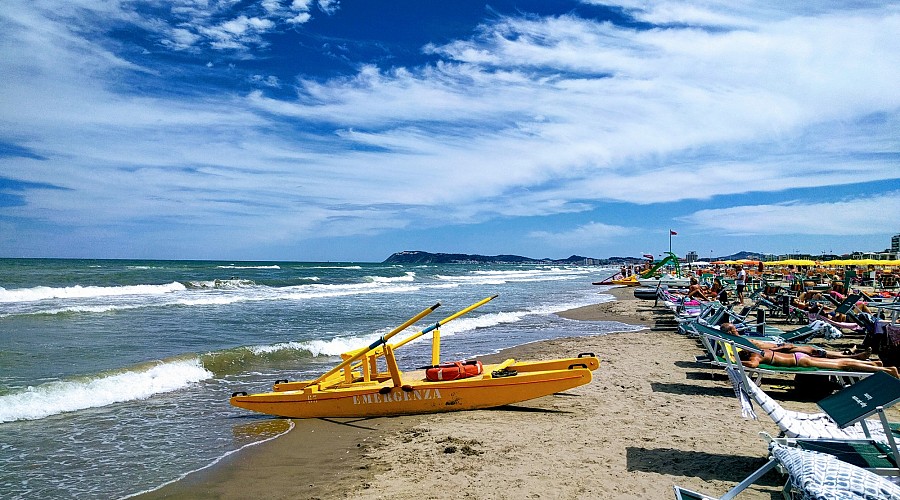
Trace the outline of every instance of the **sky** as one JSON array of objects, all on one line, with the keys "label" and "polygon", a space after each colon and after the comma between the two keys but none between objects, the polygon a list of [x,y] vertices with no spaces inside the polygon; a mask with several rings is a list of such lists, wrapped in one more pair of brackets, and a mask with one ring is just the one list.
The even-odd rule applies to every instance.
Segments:
[{"label": "sky", "polygon": [[900,3],[879,1],[731,0],[432,1],[412,0],[4,0],[0,13],[0,257],[357,261],[381,261],[397,250],[520,255],[536,258],[635,256],[668,250],[670,230],[675,253],[694,251],[702,258],[739,252],[831,254],[885,250],[900,224]]}]

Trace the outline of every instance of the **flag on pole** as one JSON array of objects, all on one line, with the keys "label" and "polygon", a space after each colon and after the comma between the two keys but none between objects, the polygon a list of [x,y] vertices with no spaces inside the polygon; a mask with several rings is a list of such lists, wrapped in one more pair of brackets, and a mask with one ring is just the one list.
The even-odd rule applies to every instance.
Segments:
[{"label": "flag on pole", "polygon": [[673,230],[670,230],[670,235],[677,235],[677,232]]}]

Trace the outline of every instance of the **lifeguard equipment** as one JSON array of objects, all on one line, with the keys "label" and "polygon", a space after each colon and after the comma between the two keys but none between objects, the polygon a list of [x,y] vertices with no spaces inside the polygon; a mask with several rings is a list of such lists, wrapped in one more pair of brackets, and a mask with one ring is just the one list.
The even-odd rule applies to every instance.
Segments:
[{"label": "lifeguard equipment", "polygon": [[476,360],[471,361],[460,361],[444,363],[426,368],[426,379],[430,381],[442,381],[463,379],[483,374],[483,366],[481,362]]},{"label": "lifeguard equipment", "polygon": [[[342,354],[343,362],[314,380],[285,382],[279,379],[271,392],[247,395],[244,391],[234,392],[229,402],[234,406],[266,414],[292,418],[368,417],[431,413],[489,408],[520,402],[560,392],[587,384],[592,380],[592,371],[598,368],[600,361],[593,353],[584,353],[575,358],[534,361],[518,361],[512,359],[490,364],[459,362],[467,378],[459,378],[460,366],[456,363],[440,364],[439,326],[493,300],[493,296],[474,304],[397,343],[387,343],[388,339],[437,307],[429,308],[369,346]],[[422,369],[405,373],[399,370],[394,350],[427,333],[433,334],[431,368],[453,367],[455,379],[448,379],[451,375],[449,371],[440,372],[443,379],[429,380]]]}]

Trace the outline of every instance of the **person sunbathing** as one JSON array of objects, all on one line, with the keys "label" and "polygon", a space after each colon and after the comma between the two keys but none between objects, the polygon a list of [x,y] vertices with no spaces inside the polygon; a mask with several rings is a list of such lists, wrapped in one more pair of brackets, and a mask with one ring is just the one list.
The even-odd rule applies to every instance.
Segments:
[{"label": "person sunbathing", "polygon": [[728,296],[727,292],[724,287],[721,277],[715,277],[712,287],[709,291],[709,300],[717,300],[723,304],[727,304],[728,300]]},{"label": "person sunbathing", "polygon": [[[864,312],[871,314],[872,312],[868,307],[866,300],[861,299],[856,302],[855,306],[859,311]],[[839,302],[842,302],[848,297],[843,294],[839,292],[835,291],[828,292],[833,298]]]},{"label": "person sunbathing", "polygon": [[820,300],[824,299],[817,293],[812,296],[806,295],[810,292],[805,292],[791,301],[792,305],[796,308],[815,315],[818,315],[836,322],[850,322],[846,315],[837,312],[824,306]]},{"label": "person sunbathing", "polygon": [[801,292],[797,297],[792,298],[791,303],[794,307],[807,311],[811,308],[813,302],[824,300],[824,298],[819,292],[811,291]]},{"label": "person sunbathing", "polygon": [[696,277],[690,277],[690,284],[686,298],[689,299],[694,299],[702,301],[708,300],[707,289],[701,286],[698,281]]},{"label": "person sunbathing", "polygon": [[812,345],[769,342],[742,335],[733,324],[725,322],[720,326],[720,330],[731,335],[741,336],[761,349],[784,353],[801,353],[811,357],[834,359],[847,359],[868,360],[872,352],[871,348],[854,353],[847,354],[835,351],[831,351]]},{"label": "person sunbathing", "polygon": [[[763,349],[762,354],[745,350],[739,350],[738,354],[743,366],[750,368],[756,368],[761,364],[765,364],[778,367],[810,367],[863,372],[884,372],[896,378],[900,378],[900,374],[896,367],[885,367],[881,361],[870,361],[848,358],[836,359],[824,357],[817,357],[801,352],[780,352],[770,349]],[[727,333],[733,334],[738,331],[732,326],[727,329],[724,325],[720,328]]]},{"label": "person sunbathing", "polygon": [[834,322],[843,323],[853,323],[853,320],[849,318],[844,314],[838,313],[833,309],[829,309],[820,304],[812,303],[807,310],[810,314],[828,319]]}]

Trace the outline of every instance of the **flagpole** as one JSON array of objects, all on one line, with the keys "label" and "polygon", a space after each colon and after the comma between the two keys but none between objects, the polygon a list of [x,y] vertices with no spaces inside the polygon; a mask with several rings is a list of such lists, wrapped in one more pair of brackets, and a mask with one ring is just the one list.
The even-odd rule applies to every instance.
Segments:
[{"label": "flagpole", "polygon": [[671,255],[672,251],[672,231],[670,228],[669,233],[669,252]]}]

